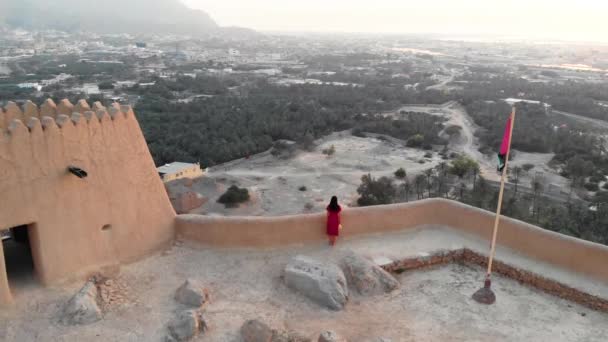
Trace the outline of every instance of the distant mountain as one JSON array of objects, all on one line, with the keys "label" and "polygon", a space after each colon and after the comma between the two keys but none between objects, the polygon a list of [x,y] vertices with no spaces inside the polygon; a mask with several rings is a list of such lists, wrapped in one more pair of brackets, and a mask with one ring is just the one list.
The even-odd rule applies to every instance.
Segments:
[{"label": "distant mountain", "polygon": [[0,26],[5,25],[16,28],[33,29],[54,29],[64,31],[88,31],[100,33],[131,33],[135,34],[154,33],[168,33],[197,35],[206,34],[219,28],[216,22],[205,12],[188,8],[178,0],[0,0]]}]

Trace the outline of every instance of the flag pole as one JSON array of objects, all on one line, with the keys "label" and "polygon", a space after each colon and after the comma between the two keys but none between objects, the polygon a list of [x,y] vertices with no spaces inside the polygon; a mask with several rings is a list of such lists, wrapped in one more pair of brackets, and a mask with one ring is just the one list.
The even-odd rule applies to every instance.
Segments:
[{"label": "flag pole", "polygon": [[484,287],[473,294],[473,299],[484,304],[493,304],[495,301],[495,295],[491,289],[491,278],[493,261],[495,254],[497,234],[500,220],[505,184],[509,160],[512,134],[515,121],[515,107],[512,107],[512,111],[510,115],[510,126],[508,136],[508,145],[504,165],[501,176],[500,188],[499,193],[496,214],[494,224],[489,257],[488,258],[488,263],[486,275],[484,283]]}]

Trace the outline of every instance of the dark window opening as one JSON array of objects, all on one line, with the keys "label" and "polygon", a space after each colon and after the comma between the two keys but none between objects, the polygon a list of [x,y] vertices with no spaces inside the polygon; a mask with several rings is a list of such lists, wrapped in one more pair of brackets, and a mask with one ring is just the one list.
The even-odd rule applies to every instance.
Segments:
[{"label": "dark window opening", "polygon": [[30,243],[29,233],[30,233],[28,224],[10,228],[8,231],[3,232],[3,244],[5,264],[9,283],[12,289],[18,288],[28,284],[32,284],[36,281],[35,270]]}]

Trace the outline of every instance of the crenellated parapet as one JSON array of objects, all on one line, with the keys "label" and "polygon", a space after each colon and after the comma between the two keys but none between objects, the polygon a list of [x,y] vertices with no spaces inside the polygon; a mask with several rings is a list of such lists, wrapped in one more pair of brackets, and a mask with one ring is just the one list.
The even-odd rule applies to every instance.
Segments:
[{"label": "crenellated parapet", "polygon": [[[37,278],[46,283],[51,283],[103,265],[114,265],[141,257],[170,241],[174,235],[173,227],[174,213],[149,151],[140,127],[131,108],[114,103],[106,107],[97,102],[90,105],[84,99],[74,104],[65,99],[57,103],[49,99],[38,105],[29,101],[21,105],[10,102],[0,110],[0,223],[0,230],[24,225],[28,225]],[[0,306],[3,300],[3,288],[7,288],[6,278],[0,267]],[[83,178],[70,171],[74,166],[86,172]],[[0,266],[4,263],[0,248]]]},{"label": "crenellated parapet", "polygon": [[133,117],[133,112],[131,107],[114,103],[107,108],[99,102],[95,102],[92,107],[84,100],[79,100],[74,106],[69,100],[65,99],[57,104],[51,99],[48,99],[39,106],[29,100],[20,106],[14,102],[10,102],[3,108],[0,107],[0,133],[11,136],[20,132],[24,133],[28,130],[30,131],[39,125],[44,130],[52,126],[56,126],[60,128],[65,128],[67,124],[74,126],[91,124],[91,120],[96,120],[95,124],[126,119]]}]

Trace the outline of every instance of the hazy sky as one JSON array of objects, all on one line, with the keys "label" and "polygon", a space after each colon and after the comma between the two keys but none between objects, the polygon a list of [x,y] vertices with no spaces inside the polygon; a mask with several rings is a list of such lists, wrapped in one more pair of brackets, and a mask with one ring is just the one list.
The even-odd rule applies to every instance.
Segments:
[{"label": "hazy sky", "polygon": [[241,26],[263,31],[312,31],[357,32],[424,33],[521,35],[535,38],[546,37],[573,40],[608,41],[608,0],[418,0],[414,1],[404,0],[181,0],[188,6],[205,10],[222,26]]}]

